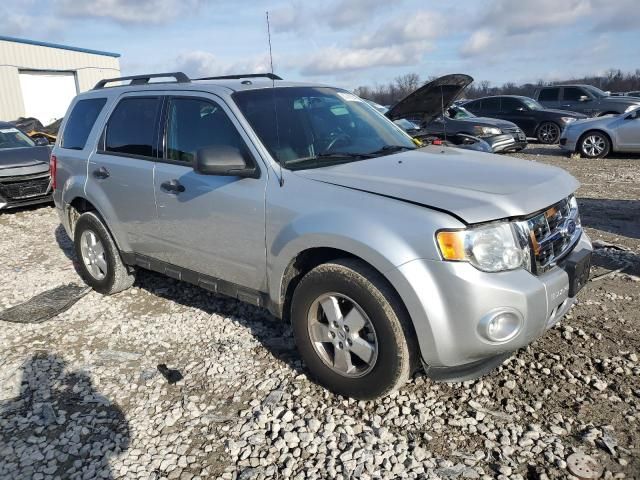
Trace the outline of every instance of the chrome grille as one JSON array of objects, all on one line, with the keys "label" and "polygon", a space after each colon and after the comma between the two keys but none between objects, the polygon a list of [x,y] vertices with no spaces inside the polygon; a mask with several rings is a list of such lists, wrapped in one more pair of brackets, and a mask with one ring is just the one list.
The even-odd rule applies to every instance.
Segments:
[{"label": "chrome grille", "polygon": [[534,273],[544,273],[570,252],[580,238],[582,231],[576,200],[574,196],[570,196],[526,221],[529,233],[529,237],[532,253]]}]

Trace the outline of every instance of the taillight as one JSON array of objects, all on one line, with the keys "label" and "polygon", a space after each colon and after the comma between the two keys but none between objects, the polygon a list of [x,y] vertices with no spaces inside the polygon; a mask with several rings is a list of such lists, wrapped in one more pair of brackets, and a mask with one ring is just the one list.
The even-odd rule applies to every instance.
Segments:
[{"label": "taillight", "polygon": [[51,185],[53,190],[55,190],[57,185],[56,177],[57,173],[57,158],[55,155],[51,155],[50,158],[50,169]]}]

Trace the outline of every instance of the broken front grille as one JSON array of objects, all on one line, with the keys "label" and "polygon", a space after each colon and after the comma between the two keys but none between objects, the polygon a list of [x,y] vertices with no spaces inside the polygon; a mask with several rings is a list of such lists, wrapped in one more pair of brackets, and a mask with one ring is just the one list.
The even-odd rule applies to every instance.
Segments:
[{"label": "broken front grille", "polygon": [[580,237],[582,232],[577,203],[574,196],[570,196],[531,218],[527,222],[532,252],[534,273],[543,273],[552,267],[572,250]]},{"label": "broken front grille", "polygon": [[26,176],[0,178],[0,196],[9,201],[14,201],[25,200],[40,196],[44,196],[50,192],[50,174],[42,174]]}]

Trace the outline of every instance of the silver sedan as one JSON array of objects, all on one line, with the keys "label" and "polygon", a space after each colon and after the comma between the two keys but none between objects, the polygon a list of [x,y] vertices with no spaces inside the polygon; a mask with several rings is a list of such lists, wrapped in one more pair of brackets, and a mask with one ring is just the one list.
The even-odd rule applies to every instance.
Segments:
[{"label": "silver sedan", "polygon": [[568,125],[561,134],[560,145],[562,149],[572,153],[576,152],[587,158],[604,158],[611,152],[633,152],[640,153],[640,107],[635,107],[622,114],[592,118],[576,121]]}]

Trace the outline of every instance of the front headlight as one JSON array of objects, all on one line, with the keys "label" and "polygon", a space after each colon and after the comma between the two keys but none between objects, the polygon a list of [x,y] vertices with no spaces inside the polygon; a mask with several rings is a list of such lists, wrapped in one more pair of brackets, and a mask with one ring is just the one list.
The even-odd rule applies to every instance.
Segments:
[{"label": "front headlight", "polygon": [[572,117],[561,117],[561,121],[564,123],[570,123],[576,121],[576,118]]},{"label": "front headlight", "polygon": [[502,134],[501,133],[503,132],[498,128],[494,127],[486,127],[476,126],[473,130],[475,135],[479,137],[483,137]]},{"label": "front headlight", "polygon": [[530,258],[528,245],[524,237],[520,234],[517,225],[510,223],[500,223],[491,225],[471,228],[463,230],[443,230],[438,232],[436,236],[439,249],[443,259],[449,261],[463,261],[468,262],[481,271],[490,272],[498,272],[522,268],[530,269]]},{"label": "front headlight", "polygon": [[637,106],[639,105],[631,105],[625,109],[624,113],[627,113],[639,107]]}]

